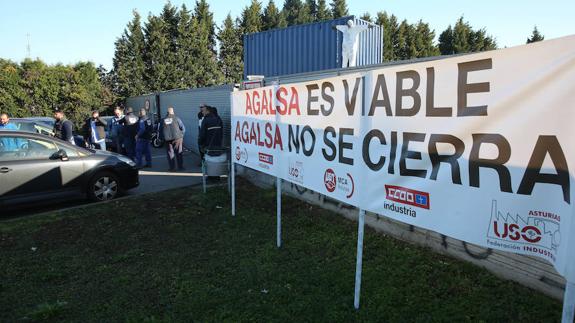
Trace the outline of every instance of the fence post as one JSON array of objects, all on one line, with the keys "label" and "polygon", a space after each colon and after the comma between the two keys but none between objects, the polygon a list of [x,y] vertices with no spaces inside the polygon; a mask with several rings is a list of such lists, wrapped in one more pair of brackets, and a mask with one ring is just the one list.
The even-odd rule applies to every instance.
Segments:
[{"label": "fence post", "polygon": [[354,305],[355,309],[359,309],[360,299],[361,282],[362,272],[362,266],[363,244],[364,235],[365,217],[365,210],[359,209],[358,224],[357,252],[356,267],[355,284]]}]

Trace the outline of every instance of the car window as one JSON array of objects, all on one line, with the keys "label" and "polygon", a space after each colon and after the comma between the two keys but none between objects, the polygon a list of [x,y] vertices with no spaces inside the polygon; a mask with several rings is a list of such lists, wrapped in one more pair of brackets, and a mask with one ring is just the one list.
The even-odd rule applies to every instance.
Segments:
[{"label": "car window", "polygon": [[49,159],[58,149],[56,145],[52,141],[15,136],[0,136],[0,161],[6,161],[26,159]]},{"label": "car window", "polygon": [[33,132],[33,133],[37,132],[35,128],[33,123],[23,122],[16,122],[15,124],[19,131]]}]

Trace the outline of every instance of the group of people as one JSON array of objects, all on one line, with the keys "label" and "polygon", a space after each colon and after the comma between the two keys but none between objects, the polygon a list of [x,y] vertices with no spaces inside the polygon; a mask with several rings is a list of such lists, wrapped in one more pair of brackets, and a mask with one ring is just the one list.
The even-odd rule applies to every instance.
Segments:
[{"label": "group of people", "polygon": [[[114,116],[107,122],[101,118],[98,111],[93,111],[91,117],[85,120],[83,127],[84,144],[97,149],[106,150],[106,137],[112,144],[110,148],[115,152],[125,155],[136,162],[137,167],[151,167],[152,163],[151,152],[151,142],[154,129],[153,121],[147,117],[147,110],[143,108],[139,110],[139,116],[135,115],[132,108],[128,107],[125,111],[122,107],[115,107]],[[184,148],[184,139],[186,128],[183,121],[175,113],[174,109],[171,105],[167,110],[165,117],[160,120],[158,131],[159,138],[165,142],[168,162],[169,162],[169,171],[184,170],[183,154]],[[202,159],[205,152],[213,151],[222,147],[223,133],[223,123],[217,112],[217,108],[203,104],[198,114],[199,124],[198,143]],[[73,124],[65,118],[63,111],[57,110],[54,115],[56,120],[54,131],[56,137],[74,144],[73,129]]]},{"label": "group of people", "polygon": [[[108,148],[117,153],[123,154],[134,161],[137,167],[143,168],[152,166],[151,143],[154,131],[154,122],[147,115],[148,111],[144,108],[139,110],[139,116],[135,115],[133,109],[129,107],[125,110],[121,107],[115,107],[114,116],[108,121],[104,120],[97,111],[93,111],[90,117],[85,120],[82,127],[82,139],[74,138],[74,124],[66,118],[64,111],[57,108],[54,113],[55,120],[53,131],[55,137],[72,144],[104,150]],[[184,139],[186,128],[183,121],[175,113],[174,109],[171,105],[167,110],[165,117],[160,120],[158,130],[159,138],[165,142],[167,157],[169,164],[169,171],[184,170],[183,154],[184,148]],[[220,154],[222,150],[223,130],[223,123],[218,113],[217,108],[203,104],[198,114],[199,123],[198,128],[198,143],[202,160],[205,154],[212,155]],[[0,117],[0,130],[17,130],[10,122],[7,114],[3,113]],[[112,144],[107,148],[106,138]]]}]

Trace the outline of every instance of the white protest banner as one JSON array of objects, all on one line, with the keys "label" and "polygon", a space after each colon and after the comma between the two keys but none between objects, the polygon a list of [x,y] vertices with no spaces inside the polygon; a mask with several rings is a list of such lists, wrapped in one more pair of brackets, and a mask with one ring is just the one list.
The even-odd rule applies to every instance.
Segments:
[{"label": "white protest banner", "polygon": [[389,67],[367,72],[298,84],[289,84],[237,92],[232,95],[232,131],[234,162],[298,184],[360,208],[481,246],[541,257],[552,263],[558,271],[570,281],[575,281],[575,234],[573,180],[575,163],[575,37],[571,36],[512,48],[419,63]]}]

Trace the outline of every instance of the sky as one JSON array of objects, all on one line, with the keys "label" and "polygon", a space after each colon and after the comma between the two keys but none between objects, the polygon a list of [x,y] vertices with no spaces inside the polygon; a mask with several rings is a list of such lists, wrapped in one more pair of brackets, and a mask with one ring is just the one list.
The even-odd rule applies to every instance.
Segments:
[{"label": "sky", "polygon": [[[90,61],[111,69],[114,52],[114,42],[122,33],[127,24],[132,18],[132,10],[136,9],[145,18],[150,13],[158,15],[166,1],[162,0],[82,0],[19,1],[11,0],[0,0],[0,58],[8,59],[19,62],[27,57],[27,46],[29,38],[31,57],[41,59],[50,64],[73,64],[79,61]],[[496,38],[499,47],[509,47],[524,44],[536,24],[541,33],[548,39],[575,34],[575,0],[534,1],[530,0],[484,0],[480,1],[416,0],[347,0],[350,14],[360,16],[367,11],[374,17],[378,11],[385,11],[409,22],[416,22],[420,19],[430,24],[431,28],[435,30],[436,36],[462,16],[475,28],[486,28],[488,33]],[[235,17],[239,16],[243,8],[249,4],[251,0],[210,0],[209,2],[216,23],[220,25],[228,13]],[[171,0],[172,4],[179,6],[184,2],[189,9],[194,7],[195,1]],[[284,0],[275,0],[276,5],[282,6]],[[263,0],[263,8],[269,0]]]}]

